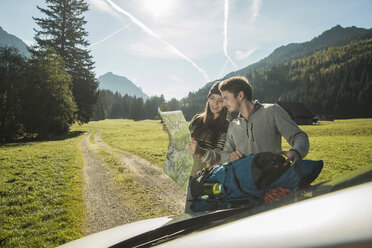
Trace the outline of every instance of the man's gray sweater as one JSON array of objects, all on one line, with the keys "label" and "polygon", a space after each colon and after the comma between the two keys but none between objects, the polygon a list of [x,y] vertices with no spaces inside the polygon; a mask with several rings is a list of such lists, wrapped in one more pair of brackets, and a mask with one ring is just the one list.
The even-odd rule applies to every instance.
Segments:
[{"label": "man's gray sweater", "polygon": [[248,156],[254,153],[263,152],[276,152],[281,149],[282,135],[292,147],[292,149],[297,151],[303,159],[307,154],[309,149],[309,140],[307,134],[297,126],[297,125],[283,109],[277,104],[262,104],[255,102],[254,108],[250,114],[247,121],[242,117],[240,116],[230,122],[227,134],[226,142],[223,150],[221,154],[221,162],[228,162],[231,153],[237,150],[243,154]]}]

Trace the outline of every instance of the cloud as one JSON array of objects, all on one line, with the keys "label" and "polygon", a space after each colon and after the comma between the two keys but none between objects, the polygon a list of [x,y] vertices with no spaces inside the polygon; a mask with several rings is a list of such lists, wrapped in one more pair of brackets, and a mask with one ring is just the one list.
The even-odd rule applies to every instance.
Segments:
[{"label": "cloud", "polygon": [[217,79],[218,78],[220,78],[226,67],[229,61],[229,59],[227,59],[223,67],[218,75]]},{"label": "cloud", "polygon": [[123,18],[116,12],[103,0],[88,0],[89,6],[93,8],[98,11],[106,13],[108,13],[113,16],[117,18],[118,19],[123,20]]},{"label": "cloud", "polygon": [[252,14],[251,21],[254,21],[257,17],[258,16],[261,4],[261,1],[263,0],[253,0],[252,7],[251,5]]},{"label": "cloud", "polygon": [[190,57],[194,59],[202,59],[206,57],[216,53],[221,54],[221,28],[222,18],[208,22],[204,22],[204,20],[190,20],[192,19],[186,20],[174,19],[174,21],[168,23],[160,28],[158,32],[165,39],[172,42],[172,44],[177,44],[177,48],[181,50]]},{"label": "cloud", "polygon": [[[196,1],[189,2],[177,1],[172,12],[166,16],[164,24],[158,20],[154,20],[151,14],[143,8],[137,8],[140,6],[129,0],[125,7],[119,6],[132,14],[161,38],[174,46],[185,55],[195,61],[202,60],[209,57],[223,54],[221,47],[221,40],[224,6],[222,1]],[[131,34],[124,32],[115,36],[116,41],[121,37],[125,37],[126,48],[123,41],[121,44],[121,48],[133,55],[145,56],[151,58],[157,58],[184,59],[160,42],[154,42],[153,36],[146,35],[142,35],[136,31],[142,31],[142,29],[132,29],[135,25],[131,25]],[[99,11],[112,15],[120,15],[123,24],[128,23],[128,18],[114,10],[105,0],[89,0],[96,10],[100,6]],[[99,40],[102,36],[94,39]],[[143,47],[148,44],[150,47]],[[148,39],[145,41],[141,40]]]},{"label": "cloud", "polygon": [[228,44],[227,25],[229,17],[229,0],[225,0],[224,9],[224,21],[223,38],[224,36],[223,45],[223,50],[225,55],[227,59],[225,63],[218,76],[219,77],[221,76],[225,69],[229,61],[234,67],[236,71],[238,69],[235,63],[231,60],[230,56],[227,51]]},{"label": "cloud", "polygon": [[34,45],[35,43],[35,41],[31,41],[23,39],[22,40],[26,45],[30,47]]},{"label": "cloud", "polygon": [[155,40],[151,38],[142,38],[142,39],[128,45],[123,46],[123,48],[126,52],[127,53],[137,56],[150,58],[167,59],[179,59],[178,55],[172,52],[172,50],[168,47],[166,47],[161,43],[157,40]]},{"label": "cloud", "polygon": [[[234,67],[237,71],[237,67],[235,64],[231,59],[227,51],[228,44],[227,31],[227,25],[229,17],[229,0],[225,0],[224,11],[224,26],[223,37],[224,35],[223,47],[224,53],[227,58],[227,59]],[[221,72],[225,69],[226,63],[225,65]]]},{"label": "cloud", "polygon": [[89,48],[91,48],[105,41],[115,35],[131,25],[134,22],[130,22],[114,32],[102,39],[96,42],[89,46]]},{"label": "cloud", "polygon": [[176,48],[165,40],[163,39],[144,24],[136,18],[130,13],[124,10],[110,0],[106,0],[106,2],[108,2],[112,8],[130,18],[132,22],[142,29],[144,32],[157,39],[169,48],[170,50],[178,55],[187,61],[202,74],[205,80],[210,81],[209,77],[205,71],[200,67],[192,60],[188,57],[182,53]]},{"label": "cloud", "polygon": [[170,73],[169,78],[173,81],[174,81],[180,84],[184,84],[185,82],[181,79],[175,75],[171,74]]},{"label": "cloud", "polygon": [[[143,80],[136,77],[127,77],[128,79],[134,83],[137,87],[141,88],[143,92],[149,96],[158,96],[163,95],[167,101],[171,100],[171,98],[175,98],[180,99],[186,96],[193,88],[190,86],[184,83],[184,81],[175,75],[171,74],[170,74],[166,76],[173,80],[173,81],[173,82],[170,81],[166,80],[165,84],[158,85],[156,84],[146,85]],[[178,82],[174,83],[174,81],[176,81]]]},{"label": "cloud", "polygon": [[236,59],[238,60],[242,60],[247,58],[257,50],[259,49],[257,48],[253,48],[255,49],[243,50],[239,50],[235,51],[235,55],[234,53]]},{"label": "cloud", "polygon": [[163,94],[167,102],[173,98],[180,99],[186,96],[191,91],[196,90],[192,88],[187,86],[186,84],[176,84],[178,85],[174,85],[162,88],[163,89],[148,89],[147,91],[149,95],[156,95],[161,96],[159,95]]}]

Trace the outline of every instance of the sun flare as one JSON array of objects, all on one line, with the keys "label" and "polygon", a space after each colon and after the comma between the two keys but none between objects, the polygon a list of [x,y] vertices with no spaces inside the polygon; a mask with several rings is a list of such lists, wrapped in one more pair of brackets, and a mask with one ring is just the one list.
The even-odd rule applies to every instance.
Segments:
[{"label": "sun flare", "polygon": [[142,0],[142,3],[146,11],[148,12],[156,18],[160,18],[163,17],[169,13],[173,6],[175,2],[175,0]]}]

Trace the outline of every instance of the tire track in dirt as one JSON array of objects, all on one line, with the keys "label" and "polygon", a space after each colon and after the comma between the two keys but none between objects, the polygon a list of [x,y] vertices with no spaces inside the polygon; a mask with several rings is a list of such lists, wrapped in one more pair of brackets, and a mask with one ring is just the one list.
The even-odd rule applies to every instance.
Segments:
[{"label": "tire track in dirt", "polygon": [[84,226],[84,234],[86,235],[108,229],[120,225],[134,221],[133,214],[130,209],[125,209],[123,206],[122,201],[118,196],[117,188],[113,182],[113,178],[109,171],[105,167],[103,161],[98,157],[96,155],[89,141],[89,139],[92,133],[90,131],[83,139],[81,145],[84,158],[84,166],[83,173],[84,181],[83,192],[87,214]]},{"label": "tire track in dirt", "polygon": [[159,204],[172,212],[177,213],[182,213],[184,209],[186,196],[186,192],[184,191],[168,176],[158,167],[139,157],[130,153],[110,147],[101,139],[101,130],[98,130],[95,135],[95,141],[99,147],[105,150],[113,152],[117,154],[121,157],[122,162],[133,172],[135,176],[135,180],[139,182],[143,186],[150,189],[154,192],[154,197],[152,200],[155,204]]},{"label": "tire track in dirt", "polygon": [[93,132],[88,132],[84,137],[81,143],[81,147],[84,158],[83,178],[84,178],[83,192],[87,214],[84,223],[84,236],[108,229],[116,226],[141,220],[141,214],[136,212],[136,210],[126,206],[132,206],[136,204],[135,200],[127,197],[123,199],[121,190],[115,182],[111,171],[106,167],[104,161],[95,153],[100,149],[110,152],[120,158],[122,162],[129,170],[133,172],[133,179],[141,185],[147,191],[151,191],[149,200],[154,212],[159,212],[162,210],[176,214],[182,213],[184,208],[186,193],[171,179],[159,168],[151,164],[145,160],[134,155],[108,146],[100,137],[101,131],[97,129],[94,133],[95,144],[90,144],[90,138]]}]

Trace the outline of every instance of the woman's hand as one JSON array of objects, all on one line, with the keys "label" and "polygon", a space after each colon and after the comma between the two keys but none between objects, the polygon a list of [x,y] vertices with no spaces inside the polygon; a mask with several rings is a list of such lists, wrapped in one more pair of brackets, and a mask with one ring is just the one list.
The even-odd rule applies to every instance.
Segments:
[{"label": "woman's hand", "polygon": [[166,124],[163,124],[163,131],[167,133],[169,132],[168,128],[167,128]]},{"label": "woman's hand", "polygon": [[198,145],[196,140],[192,139],[192,141],[190,142],[188,142],[188,149],[191,154],[194,155],[196,151],[196,149]]}]

